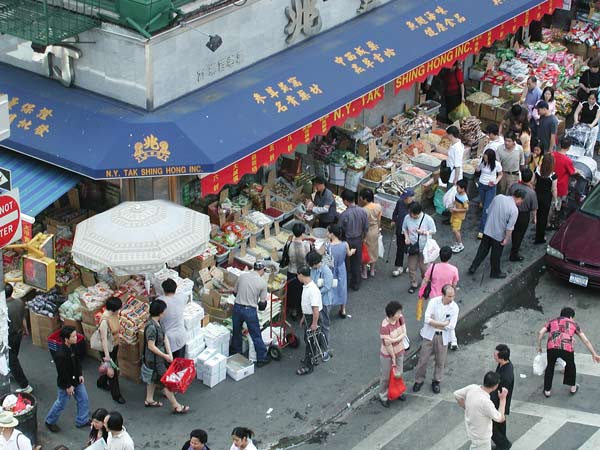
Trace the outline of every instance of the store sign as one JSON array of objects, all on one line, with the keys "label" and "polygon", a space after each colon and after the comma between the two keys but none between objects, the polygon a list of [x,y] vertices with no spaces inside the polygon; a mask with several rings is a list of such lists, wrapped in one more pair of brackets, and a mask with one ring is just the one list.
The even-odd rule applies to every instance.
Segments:
[{"label": "store sign", "polygon": [[[563,0],[549,0],[535,7],[530,9],[515,17],[498,25],[492,29],[461,44],[401,75],[394,80],[395,92],[396,96],[402,89],[408,88],[417,82],[423,82],[429,75],[436,74],[443,68],[452,66],[457,60],[461,60],[473,53],[478,53],[482,47],[490,47],[495,41],[505,39],[508,34],[516,32],[520,27],[528,25],[533,20],[541,20],[545,14],[551,14],[554,10],[562,5]],[[425,12],[423,17],[419,16],[406,25],[415,31],[426,25],[425,20],[433,19],[434,13]],[[504,2],[500,0],[493,0],[496,6],[500,6]]]},{"label": "store sign", "polygon": [[237,184],[243,175],[249,173],[256,173],[260,167],[272,165],[281,155],[292,153],[298,144],[309,144],[316,135],[326,135],[330,128],[334,126],[339,126],[346,122],[350,117],[356,117],[364,108],[372,108],[384,98],[384,88],[380,87],[318,119],[306,126],[262,149],[215,173],[205,176],[201,182],[201,189],[202,195],[217,194],[228,184]]},{"label": "store sign", "polygon": [[4,194],[0,195],[0,250],[15,241],[21,239],[22,234],[21,215],[19,200],[19,193],[17,188]]}]

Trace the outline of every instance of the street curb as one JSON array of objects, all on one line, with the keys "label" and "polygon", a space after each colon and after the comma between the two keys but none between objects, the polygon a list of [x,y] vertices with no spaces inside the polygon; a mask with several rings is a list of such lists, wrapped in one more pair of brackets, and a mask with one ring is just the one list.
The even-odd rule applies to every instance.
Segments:
[{"label": "street curb", "polygon": [[[501,286],[496,291],[485,296],[476,304],[471,304],[468,308],[461,307],[463,313],[459,314],[459,319],[456,331],[460,341],[461,335],[468,330],[479,327],[496,314],[500,312],[516,298],[518,298],[517,293],[521,293],[525,289],[534,292],[544,264],[543,255],[525,267],[513,278],[507,278]],[[269,450],[286,450],[295,448],[306,443],[323,429],[335,422],[360,402],[369,396],[379,386],[379,377],[376,377],[363,389],[344,407],[338,411],[329,418],[308,432],[295,438],[293,444],[281,448],[275,443],[269,446]],[[404,371],[411,371],[416,364],[418,354],[421,346],[411,346],[411,350],[405,358]]]}]

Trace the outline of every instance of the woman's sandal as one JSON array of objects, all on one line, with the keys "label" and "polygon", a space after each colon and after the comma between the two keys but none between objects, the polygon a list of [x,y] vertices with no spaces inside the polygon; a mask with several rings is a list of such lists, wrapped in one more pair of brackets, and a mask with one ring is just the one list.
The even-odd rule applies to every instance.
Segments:
[{"label": "woman's sandal", "polygon": [[574,391],[570,390],[569,392],[571,395],[575,395],[578,391],[580,386],[578,385],[580,384],[576,384],[575,386],[575,390]]},{"label": "woman's sandal", "polygon": [[189,412],[190,408],[190,407],[186,405],[182,405],[181,408],[182,409],[173,408],[172,414],[185,414]]},{"label": "woman's sandal", "polygon": [[305,367],[301,367],[297,369],[296,374],[300,376],[312,373],[313,371],[313,369],[311,368]]},{"label": "woman's sandal", "polygon": [[143,405],[147,408],[153,408],[162,407],[163,405],[161,402],[157,401],[149,402],[145,401]]}]

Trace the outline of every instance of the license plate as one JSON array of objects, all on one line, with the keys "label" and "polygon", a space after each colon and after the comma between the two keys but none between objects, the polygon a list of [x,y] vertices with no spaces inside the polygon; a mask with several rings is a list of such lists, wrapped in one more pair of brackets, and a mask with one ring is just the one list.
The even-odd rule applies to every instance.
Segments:
[{"label": "license plate", "polygon": [[581,275],[572,273],[570,275],[569,282],[580,286],[587,287],[588,283],[588,278],[589,277]]}]

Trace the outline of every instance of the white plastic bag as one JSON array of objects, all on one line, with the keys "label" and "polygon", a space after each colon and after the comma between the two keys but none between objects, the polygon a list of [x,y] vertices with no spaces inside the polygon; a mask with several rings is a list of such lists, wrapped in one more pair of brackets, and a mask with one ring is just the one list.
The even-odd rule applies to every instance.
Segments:
[{"label": "white plastic bag", "polygon": [[457,189],[455,185],[454,185],[444,194],[443,199],[443,203],[445,208],[448,209],[453,207],[457,191]]},{"label": "white plastic bag", "polygon": [[533,373],[536,375],[540,376],[544,375],[546,367],[547,367],[547,357],[545,353],[538,353],[535,357],[533,361]]},{"label": "white plastic bag", "polygon": [[378,257],[380,258],[384,258],[385,251],[383,242],[383,238],[381,234],[380,233],[378,240]]},{"label": "white plastic bag", "polygon": [[432,237],[428,237],[423,251],[424,261],[425,264],[428,264],[434,261],[438,258],[440,252],[440,248],[436,241]]}]

